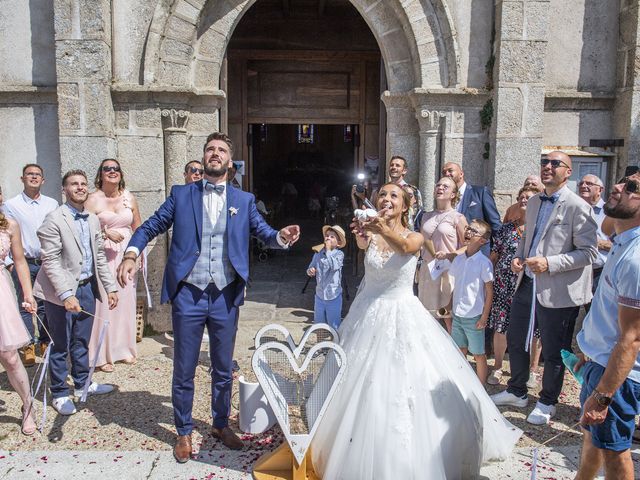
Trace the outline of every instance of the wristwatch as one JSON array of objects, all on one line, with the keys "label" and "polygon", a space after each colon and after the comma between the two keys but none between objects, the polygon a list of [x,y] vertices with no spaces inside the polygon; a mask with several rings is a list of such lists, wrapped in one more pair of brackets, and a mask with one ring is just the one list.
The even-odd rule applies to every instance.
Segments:
[{"label": "wristwatch", "polygon": [[612,397],[607,396],[601,393],[596,390],[593,390],[593,395],[596,401],[600,406],[607,407],[612,403]]}]

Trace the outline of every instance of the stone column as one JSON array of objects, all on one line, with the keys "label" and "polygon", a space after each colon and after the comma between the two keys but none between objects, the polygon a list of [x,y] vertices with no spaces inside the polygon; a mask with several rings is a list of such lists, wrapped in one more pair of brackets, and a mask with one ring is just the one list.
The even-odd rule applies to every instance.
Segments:
[{"label": "stone column", "polygon": [[182,174],[187,160],[187,132],[186,128],[189,118],[189,112],[183,110],[167,109],[163,109],[161,113],[163,123],[164,143],[165,190],[165,194],[168,196],[173,185],[184,183],[184,178]]},{"label": "stone column", "polygon": [[620,156],[617,172],[612,172],[610,179],[616,179],[623,173],[626,165],[640,165],[640,88],[640,74],[637,67],[640,63],[640,37],[639,6],[637,1],[627,0],[620,1],[617,71],[616,85],[617,89],[614,110],[614,130],[616,138],[625,138],[625,145],[620,151]]},{"label": "stone column", "polygon": [[427,212],[434,208],[433,193],[438,175],[439,164],[438,160],[439,140],[439,132],[442,119],[445,118],[445,114],[441,112],[433,110],[421,109],[416,116],[420,126],[420,159],[418,173],[418,181],[417,185],[422,194],[423,206]]},{"label": "stone column", "polygon": [[548,19],[551,8],[549,0],[496,0],[496,36],[495,40],[496,54],[494,72],[493,118],[490,139],[490,159],[489,178],[495,191],[497,203],[511,202],[511,192],[520,187],[525,176],[539,170],[539,161],[543,144],[543,124],[545,85],[545,63],[548,33]]},{"label": "stone column", "polygon": [[406,176],[406,182],[413,184],[417,184],[419,165],[421,161],[417,121],[414,107],[411,102],[409,93],[392,93],[386,90],[381,97],[386,107],[387,129],[386,156],[385,161],[380,163],[380,168],[388,169],[388,160],[394,155],[400,155],[407,159],[408,167],[408,172]]},{"label": "stone column", "polygon": [[54,0],[58,118],[60,140],[61,172],[74,168],[83,168],[91,177],[97,165],[102,159],[116,156],[116,145],[114,133],[114,115],[111,97],[111,12],[109,0],[95,0],[88,2],[61,0]]}]

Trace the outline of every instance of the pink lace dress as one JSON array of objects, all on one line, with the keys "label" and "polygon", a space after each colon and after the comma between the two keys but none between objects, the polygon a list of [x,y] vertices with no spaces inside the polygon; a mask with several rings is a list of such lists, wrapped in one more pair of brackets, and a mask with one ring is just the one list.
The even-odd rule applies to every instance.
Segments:
[{"label": "pink lace dress", "polygon": [[0,309],[0,351],[12,351],[30,343],[30,337],[19,313],[17,302],[8,272],[4,268],[4,261],[10,250],[10,234],[5,230],[0,230],[0,305],[3,305]]},{"label": "pink lace dress", "polygon": [[[136,282],[135,278],[122,289],[118,284],[118,306],[113,310],[109,310],[106,300],[106,293],[102,292],[104,303],[96,300],[96,310],[91,339],[89,345],[90,362],[93,362],[98,345],[100,333],[105,322],[108,318],[109,324],[96,366],[100,366],[109,363],[136,358]],[[105,252],[112,275],[116,278],[116,270],[122,259],[125,250],[132,235],[133,214],[127,196],[124,200],[125,209],[117,213],[110,211],[99,212],[98,217],[103,228],[116,230],[125,237],[121,242],[116,243],[108,239],[104,241]],[[123,193],[128,196],[128,191]]]}]

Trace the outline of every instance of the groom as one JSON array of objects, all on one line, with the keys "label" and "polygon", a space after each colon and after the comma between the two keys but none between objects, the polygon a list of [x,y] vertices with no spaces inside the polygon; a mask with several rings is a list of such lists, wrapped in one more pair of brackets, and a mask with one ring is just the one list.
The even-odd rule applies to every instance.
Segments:
[{"label": "groom", "polygon": [[278,232],[271,228],[257,211],[254,196],[227,184],[227,174],[232,165],[233,146],[226,134],[217,132],[207,136],[203,155],[204,177],[202,181],[172,187],[170,195],[157,211],[135,231],[118,270],[118,281],[123,286],[134,276],[137,257],[151,239],[165,232],[173,225],[172,239],[164,275],[161,297],[162,303],[171,302],[174,339],[174,367],[172,383],[172,401],[174,409],[174,419],[178,434],[173,453],[179,463],[187,462],[191,454],[192,409],[194,393],[194,377],[205,325],[210,339],[210,354],[211,358],[213,435],[231,449],[240,449],[244,445],[228,426],[232,380],[232,360],[238,317],[238,308],[243,302],[248,273],[250,235],[255,236],[270,248],[286,248],[298,240],[300,232],[299,225],[288,226]]}]

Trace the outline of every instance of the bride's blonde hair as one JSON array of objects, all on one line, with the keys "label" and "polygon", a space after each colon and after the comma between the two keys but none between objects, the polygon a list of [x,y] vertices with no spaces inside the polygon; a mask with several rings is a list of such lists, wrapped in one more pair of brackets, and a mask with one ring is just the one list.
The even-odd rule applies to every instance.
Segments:
[{"label": "bride's blonde hair", "polygon": [[407,228],[409,227],[409,212],[411,205],[411,198],[406,190],[399,185],[393,182],[389,182],[382,185],[378,190],[379,193],[383,188],[389,186],[393,186],[398,188],[402,193],[403,202],[404,210],[401,216],[401,222],[404,227]]}]

